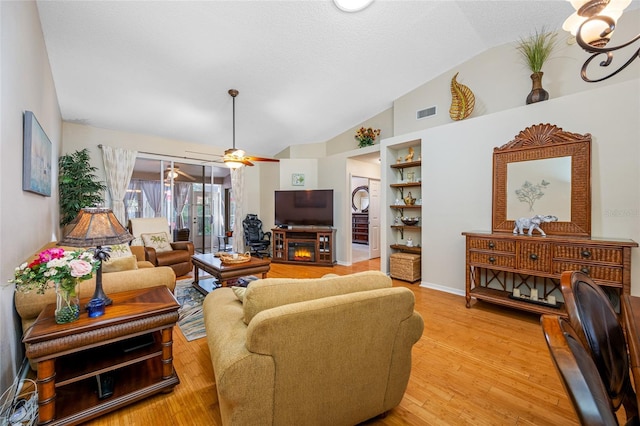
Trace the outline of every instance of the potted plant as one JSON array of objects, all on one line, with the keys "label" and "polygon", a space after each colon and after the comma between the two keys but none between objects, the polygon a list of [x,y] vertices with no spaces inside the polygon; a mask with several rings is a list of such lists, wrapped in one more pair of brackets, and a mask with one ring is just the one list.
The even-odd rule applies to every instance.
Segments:
[{"label": "potted plant", "polygon": [[64,227],[72,223],[81,209],[85,207],[97,206],[103,203],[104,199],[103,195],[106,187],[103,183],[98,181],[94,173],[98,170],[96,167],[91,166],[89,152],[87,148],[69,154],[61,156],[58,161],[59,175],[60,226]]},{"label": "potted plant", "polygon": [[517,45],[517,49],[521,55],[525,63],[532,73],[531,75],[532,83],[532,90],[527,97],[526,104],[547,100],[549,96],[548,92],[542,88],[541,80],[543,75],[542,68],[544,64],[556,47],[556,41],[557,33],[545,31],[544,28],[540,31],[536,30],[535,34],[527,38],[521,38]]}]

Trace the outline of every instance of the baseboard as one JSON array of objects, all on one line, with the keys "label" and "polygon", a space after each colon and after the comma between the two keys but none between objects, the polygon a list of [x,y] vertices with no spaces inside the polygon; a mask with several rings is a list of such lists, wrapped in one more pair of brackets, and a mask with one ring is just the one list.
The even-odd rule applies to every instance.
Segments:
[{"label": "baseboard", "polygon": [[452,294],[461,296],[465,296],[465,292],[464,290],[456,289],[450,287],[444,286],[438,284],[426,282],[421,282],[419,287],[422,287],[436,290]]}]

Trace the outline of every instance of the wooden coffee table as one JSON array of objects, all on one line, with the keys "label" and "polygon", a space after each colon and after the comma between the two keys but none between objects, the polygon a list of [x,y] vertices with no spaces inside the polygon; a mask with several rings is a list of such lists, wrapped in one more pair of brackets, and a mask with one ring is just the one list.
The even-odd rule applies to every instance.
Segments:
[{"label": "wooden coffee table", "polygon": [[[194,279],[193,286],[205,295],[220,285],[225,286],[229,280],[248,275],[256,275],[261,274],[261,278],[266,278],[267,274],[270,269],[271,260],[267,258],[261,259],[253,256],[249,262],[237,264],[223,265],[220,258],[211,253],[205,254],[197,254],[191,257],[194,265]],[[200,280],[199,273],[200,269],[212,275],[216,280]]]},{"label": "wooden coffee table", "polygon": [[[39,414],[39,424],[56,425],[78,424],[160,392],[169,392],[180,382],[172,364],[172,330],[179,317],[179,305],[170,290],[165,285],[150,288],[110,294],[113,304],[106,307],[104,315],[91,319],[83,309],[78,320],[67,324],[56,324],[54,316],[55,304],[48,305],[40,314],[33,327],[28,330],[23,339],[26,346],[26,355],[32,361],[37,363],[37,379]],[[103,399],[98,399],[96,375],[110,375],[113,380],[113,394]],[[81,301],[83,307],[89,299]]]}]

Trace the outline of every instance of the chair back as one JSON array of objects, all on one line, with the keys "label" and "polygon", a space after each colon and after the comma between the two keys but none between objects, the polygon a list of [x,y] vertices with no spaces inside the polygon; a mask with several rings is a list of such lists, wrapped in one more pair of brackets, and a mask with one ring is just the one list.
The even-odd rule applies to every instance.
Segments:
[{"label": "chair back", "polygon": [[262,222],[258,218],[256,214],[248,214],[243,221],[243,227],[245,242],[245,244],[249,244],[253,242],[260,242],[264,240],[264,233],[262,229]]},{"label": "chair back", "polygon": [[623,328],[609,299],[602,289],[588,276],[581,272],[575,271],[567,271],[561,275],[561,287],[569,320],[578,337],[588,349],[606,388],[614,410],[617,410],[624,402],[628,417],[637,415],[637,404],[635,394],[631,385],[626,341]]},{"label": "chair back", "polygon": [[556,315],[542,315],[541,323],[546,342],[556,369],[576,412],[581,424],[599,426],[618,425],[617,419],[598,369],[578,334],[567,321]]},{"label": "chair back", "polygon": [[134,239],[131,243],[131,245],[144,245],[141,236],[144,233],[151,233],[166,232],[170,242],[173,242],[173,236],[170,230],[167,218],[163,217],[156,217],[152,218],[133,218],[129,220],[128,226],[129,232],[133,235]]}]

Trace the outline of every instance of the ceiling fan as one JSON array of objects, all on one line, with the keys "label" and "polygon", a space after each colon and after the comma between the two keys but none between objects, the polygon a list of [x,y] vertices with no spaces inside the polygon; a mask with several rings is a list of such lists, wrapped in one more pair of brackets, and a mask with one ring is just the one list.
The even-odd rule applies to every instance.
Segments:
[{"label": "ceiling fan", "polygon": [[235,147],[235,99],[239,93],[239,91],[231,88],[228,92],[233,99],[233,147],[226,150],[223,157],[223,161],[228,168],[235,169],[241,167],[244,165],[249,166],[253,166],[252,161],[273,162],[280,162],[276,159],[250,156],[245,156],[245,151]]},{"label": "ceiling fan", "polygon": [[182,171],[177,166],[171,167],[169,165],[165,171],[165,178],[167,179],[171,179],[171,178],[175,179],[181,176],[193,181],[196,181],[196,178],[187,173]]}]

